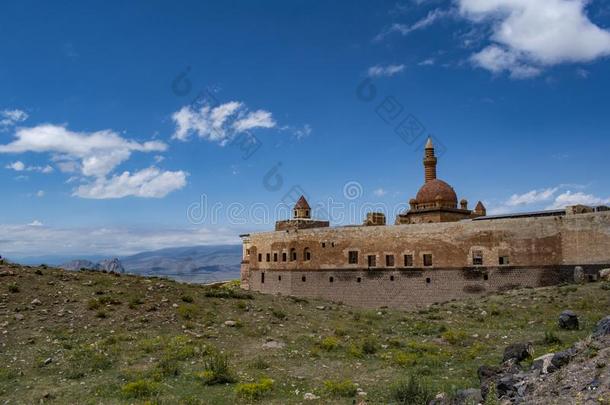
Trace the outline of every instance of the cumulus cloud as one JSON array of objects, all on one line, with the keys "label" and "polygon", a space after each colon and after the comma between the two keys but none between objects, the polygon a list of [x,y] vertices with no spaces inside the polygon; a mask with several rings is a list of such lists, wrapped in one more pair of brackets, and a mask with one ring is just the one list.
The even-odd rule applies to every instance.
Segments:
[{"label": "cumulus cloud", "polygon": [[242,102],[232,101],[213,107],[205,104],[198,109],[189,105],[185,106],[171,115],[176,127],[173,138],[184,141],[188,140],[192,135],[196,135],[203,139],[216,142],[225,145],[234,135],[258,128],[273,128],[277,125],[273,118],[272,113],[264,110],[248,111],[246,107]]},{"label": "cumulus cloud", "polygon": [[2,245],[2,255],[14,258],[20,258],[51,253],[55,255],[127,255],[145,251],[173,247],[200,245],[235,244],[239,243],[238,230],[221,227],[217,228],[156,228],[152,229],[132,228],[57,228],[45,225],[40,220],[35,220],[26,225],[18,225],[0,224],[0,232],[3,236]]},{"label": "cumulus cloud", "polygon": [[402,64],[398,65],[392,64],[385,66],[379,65],[373,66],[368,69],[368,77],[380,77],[384,76],[386,77],[390,77],[399,73],[403,71],[406,65]]},{"label": "cumulus cloud", "polygon": [[151,167],[137,172],[131,173],[127,171],[109,178],[98,178],[93,182],[79,186],[74,193],[75,196],[91,199],[111,199],[122,198],[130,196],[149,198],[160,198],[164,197],[171,192],[183,188],[186,184],[187,173],[183,171],[162,171],[155,167]]},{"label": "cumulus cloud", "polygon": [[[152,167],[134,173],[124,172],[119,175],[113,174],[116,168],[130,158],[133,152],[163,152],[168,148],[165,143],[158,141],[138,142],[127,139],[110,130],[106,130],[88,133],[71,131],[65,126],[45,124],[32,127],[18,129],[12,142],[0,146],[0,153],[11,153],[15,154],[29,152],[50,154],[52,159],[62,172],[78,174],[81,180],[86,183],[75,189],[74,196],[100,199],[133,196],[147,198],[160,198],[175,190],[182,188],[186,182],[186,173],[182,171],[165,171]],[[54,169],[50,166],[28,166],[18,160],[6,167],[19,171],[35,171],[49,174]],[[226,111],[217,111],[214,119],[222,120],[222,114],[230,114]]]},{"label": "cumulus cloud", "polygon": [[24,121],[28,118],[28,114],[21,110],[17,109],[10,110],[7,109],[0,111],[0,130],[4,130],[8,127],[10,127]]},{"label": "cumulus cloud", "polygon": [[576,205],[580,204],[585,205],[594,206],[610,204],[610,198],[604,198],[596,196],[591,194],[587,194],[582,192],[572,192],[569,190],[557,196],[552,204],[546,208],[551,209],[560,209],[572,205]]},{"label": "cumulus cloud", "polygon": [[476,65],[495,73],[506,71],[513,77],[520,78],[536,76],[546,67],[568,62],[589,62],[610,54],[610,33],[594,24],[587,16],[585,10],[588,0],[548,0],[542,1],[520,0],[458,0],[460,14],[474,23],[491,24],[490,44],[472,56],[472,60]]},{"label": "cumulus cloud", "polygon": [[506,205],[513,207],[515,206],[533,204],[550,200],[558,190],[556,186],[555,188],[549,188],[537,190],[532,190],[526,193],[522,194],[514,194],[510,197],[506,203]]},{"label": "cumulus cloud", "polygon": [[516,210],[558,209],[562,209],[568,206],[580,204],[593,206],[610,204],[610,198],[604,198],[582,192],[573,192],[568,188],[582,188],[583,186],[577,185],[563,184],[556,187],[552,187],[532,190],[522,194],[514,194],[507,200],[495,206],[491,205],[489,212],[491,214],[502,214],[512,212]]},{"label": "cumulus cloud", "polygon": [[8,170],[9,169],[20,172],[24,171],[37,172],[48,174],[53,172],[54,170],[50,165],[40,166],[26,166],[23,162],[19,161],[15,161],[5,166]]},{"label": "cumulus cloud", "polygon": [[45,192],[42,190],[40,190],[36,192],[36,197],[41,198],[45,196]]},{"label": "cumulus cloud", "polygon": [[386,190],[382,188],[379,188],[373,191],[373,192],[375,196],[381,197],[386,195],[387,193],[387,191]]}]

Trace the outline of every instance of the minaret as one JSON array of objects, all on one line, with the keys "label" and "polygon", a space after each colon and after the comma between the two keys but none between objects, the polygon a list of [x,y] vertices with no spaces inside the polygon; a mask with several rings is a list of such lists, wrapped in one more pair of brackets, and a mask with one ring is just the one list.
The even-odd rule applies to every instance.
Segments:
[{"label": "minaret", "polygon": [[437,159],[435,156],[434,145],[433,147],[432,139],[429,137],[425,146],[425,156],[423,161],[425,169],[425,181],[426,183],[432,180],[436,179],[436,169]]}]

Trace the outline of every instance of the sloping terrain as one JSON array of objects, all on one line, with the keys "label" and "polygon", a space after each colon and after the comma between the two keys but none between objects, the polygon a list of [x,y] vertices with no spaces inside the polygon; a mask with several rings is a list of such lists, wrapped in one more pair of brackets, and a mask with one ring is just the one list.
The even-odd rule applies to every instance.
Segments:
[{"label": "sloping terrain", "polygon": [[[437,305],[418,312],[357,309],[335,303],[245,293],[232,285],[217,287],[183,284],[163,279],[89,271],[71,272],[56,269],[0,265],[0,403],[22,404],[43,403],[97,404],[102,403],[216,404],[233,403],[310,404],[395,403],[406,396],[420,402],[444,391],[449,398],[462,388],[479,387],[477,370],[481,364],[498,364],[508,343],[531,340],[536,356],[564,349],[587,336],[610,307],[610,285],[601,283],[518,290],[499,295]],[[580,330],[558,329],[557,316],[565,309],[573,309],[580,317]]]}]

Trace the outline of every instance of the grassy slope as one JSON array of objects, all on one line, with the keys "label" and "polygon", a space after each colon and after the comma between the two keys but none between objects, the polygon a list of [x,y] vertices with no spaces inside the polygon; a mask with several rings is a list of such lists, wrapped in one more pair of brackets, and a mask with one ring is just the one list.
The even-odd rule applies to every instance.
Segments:
[{"label": "grassy slope", "polygon": [[[415,313],[387,310],[362,310],[341,305],[254,294],[251,299],[205,297],[210,287],[180,284],[167,280],[84,272],[72,273],[59,270],[13,267],[14,276],[0,277],[0,403],[34,403],[40,401],[62,403],[213,403],[252,402],[236,396],[236,384],[205,385],[202,375],[211,353],[222,352],[227,354],[238,383],[257,381],[265,376],[274,380],[273,388],[264,395],[263,403],[302,403],[305,391],[321,396],[320,400],[307,403],[353,403],[351,398],[330,395],[323,382],[351,380],[364,390],[369,403],[390,403],[390,385],[410,374],[422,376],[435,391],[451,392],[458,388],[477,386],[476,368],[483,363],[498,364],[506,344],[523,340],[533,340],[537,355],[564,347],[585,336],[610,307],[609,285],[594,284],[513,291],[505,294],[443,304]],[[581,331],[560,331],[556,326],[557,314],[568,307],[581,315]],[[271,338],[287,345],[280,349],[263,349],[262,345]],[[553,331],[562,343],[544,343],[545,331]],[[224,326],[226,320],[237,321],[236,327]],[[15,320],[16,313],[24,315],[24,320]],[[41,300],[41,305],[32,304],[33,299]],[[316,309],[326,304],[327,310]]]}]

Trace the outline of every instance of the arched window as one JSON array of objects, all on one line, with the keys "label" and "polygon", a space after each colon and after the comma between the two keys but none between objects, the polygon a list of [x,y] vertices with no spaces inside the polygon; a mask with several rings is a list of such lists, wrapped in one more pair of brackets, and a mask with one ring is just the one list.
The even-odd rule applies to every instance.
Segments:
[{"label": "arched window", "polygon": [[292,261],[296,261],[297,259],[297,253],[295,248],[291,248],[290,253],[290,260]]},{"label": "arched window", "polygon": [[311,260],[311,253],[309,249],[310,248],[305,248],[303,254],[304,260],[307,261]]}]

